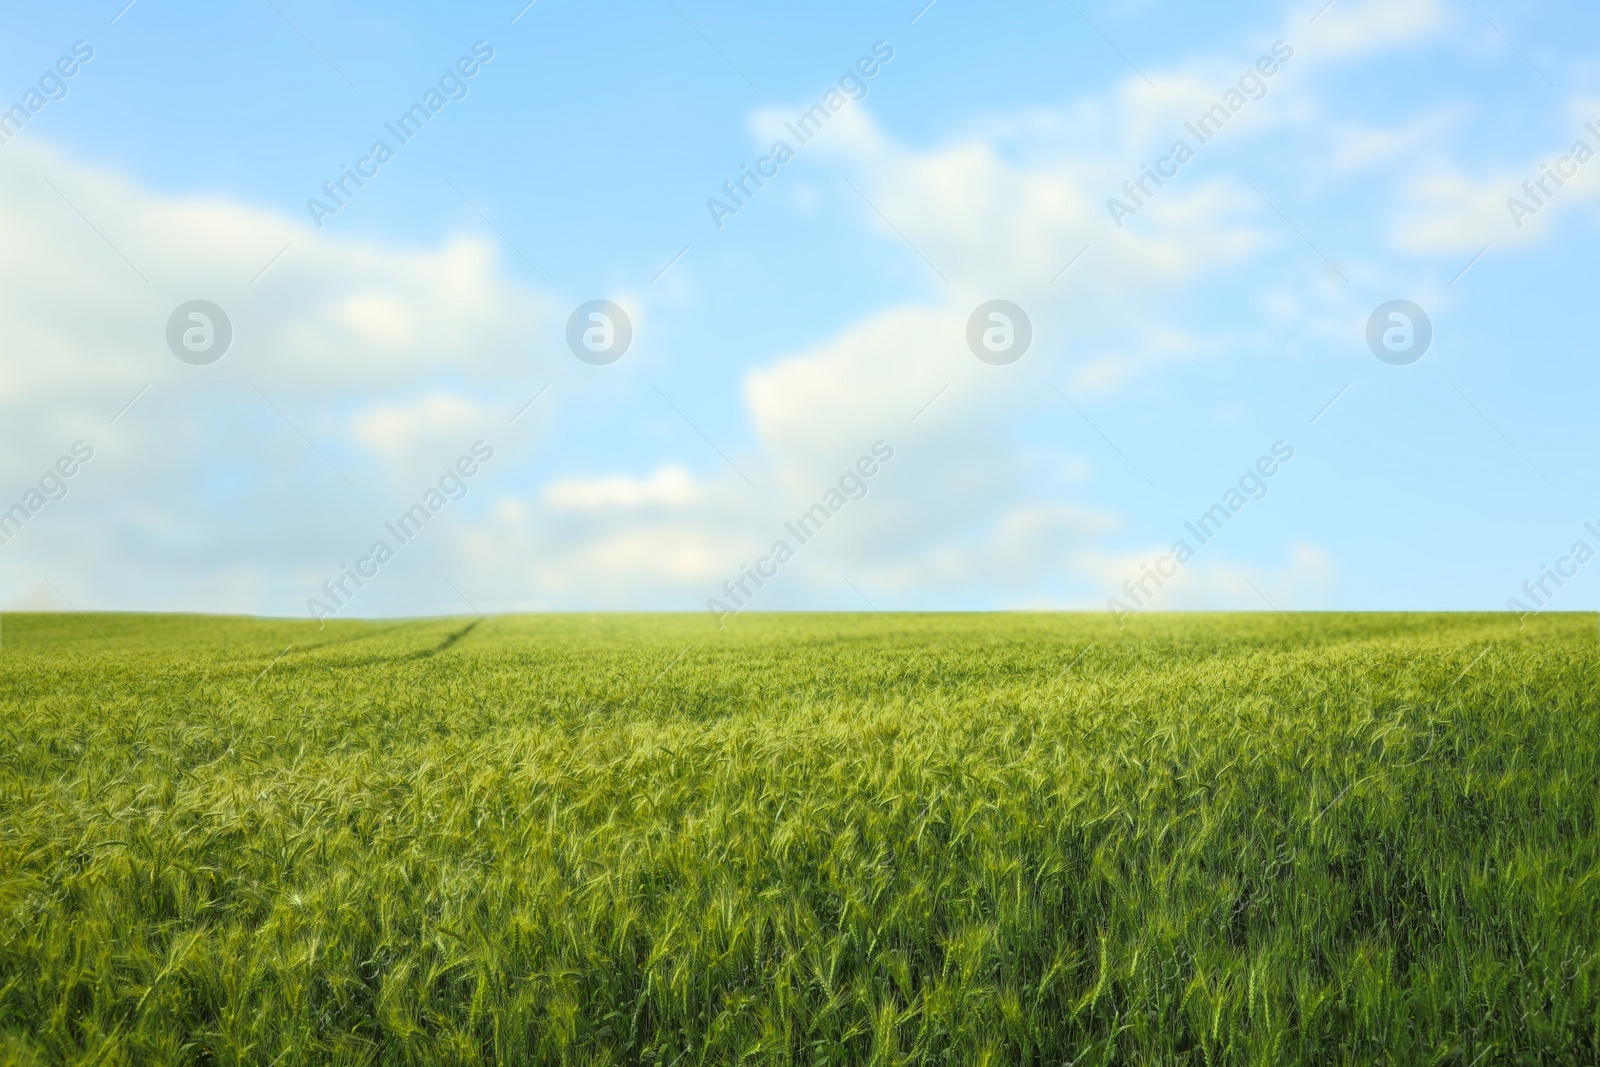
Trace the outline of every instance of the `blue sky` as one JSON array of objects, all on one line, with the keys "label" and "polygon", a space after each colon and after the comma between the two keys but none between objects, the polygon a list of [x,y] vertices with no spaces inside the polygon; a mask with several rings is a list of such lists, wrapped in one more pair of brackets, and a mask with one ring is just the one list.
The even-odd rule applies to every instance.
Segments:
[{"label": "blue sky", "polygon": [[[22,104],[26,120],[0,151],[0,508],[23,508],[0,548],[0,608],[191,610],[358,616],[552,609],[958,609],[1057,608],[1500,609],[1555,565],[1573,575],[1539,594],[1555,610],[1593,609],[1598,585],[1573,544],[1600,546],[1594,455],[1593,267],[1600,161],[1573,156],[1576,141],[1600,151],[1596,12],[1551,3],[1451,0],[1242,3],[1225,14],[1164,2],[820,4],[789,12],[693,2],[408,5],[116,2],[10,6],[0,17],[0,107]],[[625,308],[634,336],[621,359],[592,366],[568,350],[568,316],[593,299]],[[1367,347],[1368,318],[1397,298],[1423,308],[1434,336],[1420,360],[1391,366]],[[194,366],[168,350],[168,317],[193,299],[220,306],[234,333],[225,356]],[[968,349],[968,317],[991,299],[1020,306],[1033,335],[1020,360],[993,366]],[[474,48],[491,55],[408,143],[386,130]],[[794,155],[720,227],[707,202],[782,139]],[[336,213],[315,221],[306,202],[383,139],[394,154]],[[1121,219],[1107,205],[1182,139],[1194,155]],[[879,441],[894,454],[833,511],[829,492]],[[1227,492],[1281,441],[1264,495],[1230,511]],[[492,452],[450,501],[429,493],[480,440]],[[419,502],[430,517],[404,545],[385,525]],[[803,545],[785,526],[819,502],[829,518]],[[802,145],[785,126],[819,103],[828,121]],[[1185,125],[1220,103],[1228,120],[1203,145]],[[1204,544],[1186,526],[1221,502],[1228,519]],[[867,56],[856,99],[827,96]]]}]

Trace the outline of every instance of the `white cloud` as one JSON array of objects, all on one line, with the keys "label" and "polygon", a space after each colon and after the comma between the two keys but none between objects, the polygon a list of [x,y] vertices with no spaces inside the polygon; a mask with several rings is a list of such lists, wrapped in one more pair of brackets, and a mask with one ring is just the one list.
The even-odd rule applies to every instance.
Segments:
[{"label": "white cloud", "polygon": [[[1100,587],[1094,606],[1104,607],[1111,598],[1127,606],[1153,611],[1237,609],[1242,610],[1300,610],[1316,605],[1333,587],[1336,571],[1332,558],[1317,545],[1296,541],[1288,546],[1287,557],[1279,567],[1248,563],[1200,548],[1195,558],[1178,568],[1175,576],[1160,580],[1149,576],[1151,566],[1170,553],[1170,546],[1161,545],[1134,552],[1109,553],[1090,551],[1079,554],[1073,561],[1073,569]],[[1135,584],[1131,594],[1125,583]]]},{"label": "white cloud", "polygon": [[929,588],[958,588],[977,584],[992,585],[1008,591],[1024,590],[1058,582],[1070,574],[1069,560],[1089,545],[1120,529],[1123,524],[1115,514],[1077,504],[1060,502],[1018,504],[969,541],[947,540],[926,545],[916,555],[907,554],[870,570],[865,577],[876,587],[902,599]]},{"label": "white cloud", "polygon": [[360,411],[352,418],[352,435],[356,440],[402,469],[414,469],[419,462],[427,467],[444,463],[480,436],[491,417],[491,408],[473,397],[442,390],[432,390],[412,400],[378,403]]},{"label": "white cloud", "polygon": [[1070,387],[1074,393],[1091,395],[1108,393],[1118,389],[1134,377],[1200,355],[1208,347],[1192,334],[1167,327],[1156,327],[1144,332],[1138,344],[1131,351],[1092,357],[1073,370]]},{"label": "white cloud", "polygon": [[[1562,218],[1600,193],[1600,151],[1600,138],[1583,131],[1582,139],[1592,156],[1586,164],[1579,165],[1572,150],[1579,144],[1576,140],[1539,158],[1529,159],[1519,170],[1470,175],[1454,164],[1417,178],[1402,189],[1407,199],[1397,231],[1397,245],[1407,251],[1426,253],[1475,251],[1485,244],[1526,245],[1547,239]],[[1558,165],[1568,174],[1551,177],[1552,169]]]},{"label": "white cloud", "polygon": [[1364,3],[1338,0],[1322,9],[1325,0],[1312,0],[1318,6],[1306,9],[1308,19],[1322,7],[1305,38],[1314,54],[1342,60],[1354,59],[1387,49],[1435,37],[1448,26],[1450,18],[1441,0],[1368,0]]},{"label": "white cloud", "polygon": [[707,492],[681,464],[662,465],[646,480],[623,475],[613,475],[594,478],[564,478],[551,482],[544,491],[543,498],[548,505],[558,510],[587,512],[596,511],[625,511],[651,507],[671,509],[685,509],[704,499]]},{"label": "white cloud", "polygon": [[[856,324],[840,336],[808,350],[780,358],[745,375],[745,401],[759,438],[771,453],[786,457],[800,479],[788,485],[796,493],[807,494],[818,479],[827,478],[842,450],[864,445],[884,435],[887,427],[903,425],[955,375],[967,370],[973,359],[962,350],[965,322],[957,312],[919,307],[903,307],[886,310]],[[928,417],[938,419],[943,409],[933,408]]]},{"label": "white cloud", "polygon": [[1374,170],[1381,164],[1397,164],[1414,171],[1418,160],[1442,156],[1447,138],[1463,128],[1470,117],[1466,107],[1435,108],[1390,128],[1352,121],[1339,122],[1334,129],[1330,165],[1343,174]]},{"label": "white cloud", "polygon": [[[292,610],[294,575],[324,569],[369,535],[389,508],[416,491],[415,475],[435,476],[480,435],[507,382],[529,382],[528,354],[560,334],[550,298],[506,280],[494,247],[480,238],[454,238],[431,250],[334,237],[267,209],[214,199],[159,196],[111,173],[75,163],[35,141],[9,144],[0,187],[0,322],[0,494],[19,492],[76,439],[91,443],[96,456],[73,478],[69,497],[39,512],[4,550],[8,574],[23,589],[43,572],[84,607]],[[233,344],[221,361],[202,368],[180,363],[165,346],[166,319],[178,304],[196,297],[218,302],[233,322]]]},{"label": "white cloud", "polygon": [[[1254,261],[1285,236],[1254,195],[1234,177],[1183,171],[1124,230],[1113,227],[1104,202],[1239,76],[1237,57],[1201,57],[1177,70],[1129,80],[1100,95],[953,133],[930,147],[912,147],[878,127],[864,104],[846,108],[808,149],[848,175],[869,202],[844,203],[879,238],[874,252],[903,259],[926,294],[871,309],[819,342],[766,354],[744,372],[741,399],[760,454],[748,461],[762,488],[753,492],[727,472],[698,477],[681,457],[621,467],[614,459],[524,476],[506,450],[486,486],[408,549],[405,566],[453,574],[493,607],[694,605],[780,535],[782,520],[810,504],[876,439],[893,442],[901,458],[784,573],[792,603],[848,571],[893,594],[1032,600],[1040,587],[1094,587],[1123,517],[1076,496],[1093,470],[1085,460],[1024,439],[1019,427],[1053,380],[1106,395],[1161,366],[1226,354],[1215,338],[1168,315],[1175,294]],[[464,236],[425,248],[333,237],[276,212],[222,201],[156,196],[123,179],[27,146],[0,175],[0,224],[19,237],[0,246],[0,312],[13,327],[0,340],[0,472],[30,478],[43,457],[81,435],[104,443],[103,478],[69,501],[59,545],[37,537],[35,560],[59,575],[81,558],[101,560],[83,579],[90,590],[118,567],[141,572],[100,606],[284,607],[285,575],[324,575],[371,539],[380,521],[491,425],[538,387],[529,361],[549,355],[577,375],[559,344],[565,315],[548,294],[508,280],[496,242]],[[1425,37],[1443,18],[1434,2],[1339,4],[1319,19],[1315,46],[1344,55]],[[224,305],[235,321],[235,349],[214,368],[188,368],[165,351],[161,328],[173,305],[200,295]],[[981,365],[965,348],[967,314],[996,295],[1022,303],[1035,321],[1035,347],[1016,369]],[[1236,147],[1281,128],[1311,92],[1287,86],[1293,65],[1227,134]],[[1238,576],[1221,561],[1200,561],[1175,588],[1175,600],[1232,604]],[[1309,549],[1276,573],[1248,571],[1265,590],[1313,589],[1319,558]],[[1354,167],[1394,147],[1380,131],[1364,131],[1339,149]],[[148,283],[42,183],[44,173],[149,279]],[[403,603],[399,577],[364,594],[363,612]],[[641,297],[624,300],[642,339],[650,307]],[[150,392],[113,427],[109,416],[150,382]],[[796,198],[810,187],[804,174],[784,172]],[[758,131],[788,112],[753,116]],[[1016,150],[1024,126],[1033,149]]]}]

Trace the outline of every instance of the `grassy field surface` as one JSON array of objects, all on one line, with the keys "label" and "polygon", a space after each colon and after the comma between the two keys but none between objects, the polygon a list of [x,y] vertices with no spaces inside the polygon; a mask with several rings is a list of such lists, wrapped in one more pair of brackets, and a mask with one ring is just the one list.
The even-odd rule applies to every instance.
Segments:
[{"label": "grassy field surface", "polygon": [[6,615],[0,647],[0,1064],[547,1064],[1600,1064],[1600,639],[1594,616],[1488,616],[1143,616],[1121,630],[1105,615],[743,616],[719,632],[708,616],[558,616],[331,623],[130,615]]}]

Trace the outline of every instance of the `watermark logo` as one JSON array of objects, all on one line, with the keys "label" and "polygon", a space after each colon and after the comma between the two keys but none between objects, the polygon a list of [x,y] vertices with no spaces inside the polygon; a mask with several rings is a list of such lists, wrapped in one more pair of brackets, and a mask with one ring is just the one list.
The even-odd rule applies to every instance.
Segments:
[{"label": "watermark logo", "polygon": [[[785,522],[784,527],[801,547],[815,538],[827,522],[852,502],[865,498],[869,491],[869,482],[894,456],[894,448],[880,438],[871,445],[870,454],[864,454],[841,474],[836,487],[829,487],[819,500],[792,522]],[[707,610],[716,617],[720,629],[726,616],[739,615],[766,583],[778,577],[781,568],[797,555],[797,548],[780,538],[772,546],[769,554],[758,558],[754,565],[742,564],[739,575],[723,583],[722,591],[731,603],[714,597],[706,601]]]},{"label": "watermark logo", "polygon": [[1433,330],[1430,318],[1420,306],[1408,300],[1397,299],[1383,303],[1373,312],[1368,321],[1366,335],[1368,346],[1379,359],[1391,365],[1401,366],[1415,363],[1425,355],[1431,345]]},{"label": "watermark logo", "polygon": [[80,40],[73,44],[70,55],[63,55],[57,61],[53,69],[48,69],[39,77],[36,88],[27,89],[20,100],[7,108],[0,102],[0,145],[5,144],[20,132],[23,126],[48,104],[65,98],[70,90],[66,80],[73,78],[95,55],[94,49],[86,41]]},{"label": "watermark logo", "polygon": [[494,48],[481,39],[471,46],[471,55],[461,55],[453,66],[445,68],[434,86],[426,89],[420,100],[384,126],[394,140],[393,146],[386,140],[374,140],[367,155],[357,159],[353,168],[348,164],[341,164],[338,176],[323,183],[322,197],[307,198],[307,208],[313,222],[319,230],[325,227],[325,219],[340,212],[368,182],[378,176],[381,167],[396,157],[398,149],[420,134],[425,126],[451,102],[464,100],[469,93],[468,83],[495,55]]},{"label": "watermark logo", "polygon": [[[861,55],[853,67],[845,70],[838,80],[837,87],[828,89],[823,97],[795,119],[783,125],[801,147],[815,137],[834,114],[841,112],[850,102],[864,99],[870,89],[868,83],[894,56],[894,48],[880,39],[872,45],[871,55]],[[722,184],[723,198],[708,198],[706,205],[712,221],[719,230],[725,227],[725,220],[746,208],[767,182],[776,178],[783,166],[795,157],[796,148],[781,138],[772,144],[767,155],[760,157],[752,165],[742,164],[739,175]]]},{"label": "watermark logo", "polygon": [[[1577,177],[1581,167],[1594,158],[1596,152],[1587,141],[1580,139],[1574,142],[1569,153],[1558,158],[1553,166],[1540,163],[1540,176],[1524,182],[1521,190],[1526,200],[1514,196],[1507,199],[1507,206],[1513,222],[1521,230],[1527,218],[1538,214],[1567,182]],[[1585,123],[1585,129],[1600,142],[1600,126],[1592,121]]]},{"label": "watermark logo", "polygon": [[1249,102],[1262,100],[1269,91],[1268,79],[1274,76],[1294,55],[1294,48],[1280,39],[1272,45],[1270,55],[1263,55],[1239,77],[1236,88],[1227,89],[1220,100],[1193,121],[1185,122],[1185,128],[1195,141],[1194,147],[1185,139],[1175,140],[1168,154],[1157,159],[1153,165],[1141,164],[1138,177],[1123,182],[1123,198],[1112,197],[1107,200],[1108,213],[1118,229],[1123,228],[1125,218],[1138,214],[1167,182],[1177,177],[1184,166],[1196,156],[1197,149],[1216,137],[1233,117],[1245,109]]},{"label": "watermark logo", "polygon": [[75,476],[94,456],[94,450],[85,440],[78,440],[71,446],[70,454],[62,455],[55,464],[45,470],[37,483],[37,488],[29,487],[17,502],[0,512],[0,546],[6,545],[17,536],[34,515],[51,503],[65,499],[69,492],[68,480]]},{"label": "watermark logo", "polygon": [[1180,574],[1180,569],[1195,557],[1198,548],[1216,537],[1227,523],[1251,502],[1265,499],[1269,493],[1268,481],[1295,457],[1294,449],[1286,440],[1273,442],[1269,454],[1262,454],[1251,468],[1246,468],[1234,486],[1225,490],[1218,502],[1214,503],[1195,520],[1184,524],[1186,531],[1197,541],[1194,547],[1185,539],[1175,541],[1169,553],[1158,558],[1153,566],[1143,563],[1139,579],[1124,581],[1122,590],[1128,600],[1107,599],[1107,607],[1121,626],[1127,618],[1141,614],[1156,598],[1156,592]]},{"label": "watermark logo", "polygon": [[[1595,549],[1585,540],[1579,539],[1574,542],[1568,554],[1557,559],[1553,568],[1548,564],[1542,564],[1539,576],[1522,583],[1522,592],[1532,604],[1513,597],[1507,599],[1507,610],[1518,613],[1519,625],[1525,622],[1528,616],[1542,613],[1564,585],[1578,576],[1581,567],[1596,557]],[[1585,522],[1585,529],[1600,542],[1600,527],[1594,522]]]},{"label": "watermark logo", "polygon": [[192,300],[178,306],[169,318],[166,328],[166,337],[169,348],[177,358],[188,364],[200,366],[211,364],[221,359],[230,346],[233,333],[230,319],[220,306],[208,300]]},{"label": "watermark logo", "polygon": [[610,300],[598,299],[579,305],[573,312],[568,321],[566,333],[568,346],[577,358],[589,364],[600,366],[614,363],[623,357],[631,344],[633,334],[631,320],[620,306]]},{"label": "watermark logo", "polygon": [[470,445],[470,454],[462,454],[437,480],[436,487],[430,486],[417,501],[393,521],[383,522],[384,530],[395,541],[392,546],[387,538],[376,539],[366,554],[360,557],[352,564],[342,564],[339,574],[323,583],[321,591],[326,599],[315,596],[306,599],[308,613],[319,623],[342,612],[365,585],[377,578],[385,565],[396,557],[399,549],[418,537],[427,523],[450,503],[464,499],[470,491],[469,481],[494,458],[494,448],[485,441],[479,440]]},{"label": "watermark logo", "polygon": [[1015,363],[1023,357],[1031,343],[1033,333],[1030,319],[1020,306],[1008,300],[992,300],[979,305],[969,318],[966,329],[966,337],[969,348],[979,360],[992,365],[1001,366]]}]

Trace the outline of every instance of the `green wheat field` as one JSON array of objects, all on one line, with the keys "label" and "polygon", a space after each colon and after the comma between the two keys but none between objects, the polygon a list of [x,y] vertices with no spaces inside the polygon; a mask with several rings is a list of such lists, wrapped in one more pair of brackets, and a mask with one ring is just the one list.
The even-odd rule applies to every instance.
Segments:
[{"label": "green wheat field", "polygon": [[1594,615],[1294,615],[1144,615],[1120,630],[1108,615],[744,615],[720,631],[707,615],[569,615],[328,623],[172,616],[6,615],[0,640],[0,1062],[7,1064],[1456,1064],[1600,1064],[1600,639]]}]

